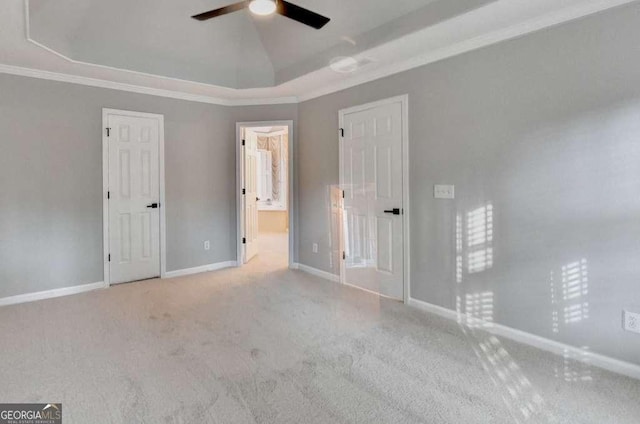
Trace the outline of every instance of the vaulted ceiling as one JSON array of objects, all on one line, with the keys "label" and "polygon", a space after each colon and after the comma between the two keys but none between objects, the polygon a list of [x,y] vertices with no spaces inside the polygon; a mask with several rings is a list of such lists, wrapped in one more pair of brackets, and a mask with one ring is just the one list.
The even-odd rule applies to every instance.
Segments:
[{"label": "vaulted ceiling", "polygon": [[[235,88],[272,87],[329,65],[334,58],[355,55],[364,50],[435,23],[433,18],[448,18],[438,12],[436,3],[450,3],[452,0],[295,0],[296,4],[331,18],[331,22],[319,31],[276,14],[268,17],[258,17],[245,10],[202,22],[191,19],[191,15],[230,4],[237,0],[29,0],[30,37],[35,41],[73,60],[184,80]],[[463,0],[458,10],[462,13],[493,0]]]}]

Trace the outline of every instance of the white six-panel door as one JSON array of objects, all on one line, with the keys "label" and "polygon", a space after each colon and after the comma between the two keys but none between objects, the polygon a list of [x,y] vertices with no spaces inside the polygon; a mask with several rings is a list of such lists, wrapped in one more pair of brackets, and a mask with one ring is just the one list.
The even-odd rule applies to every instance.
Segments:
[{"label": "white six-panel door", "polygon": [[398,101],[350,113],[346,112],[343,116],[342,160],[341,183],[345,193],[344,206],[344,219],[345,259],[343,267],[343,282],[396,299],[403,299],[404,292],[403,188],[403,142],[402,103]]},{"label": "white six-panel door", "polygon": [[258,176],[257,161],[257,134],[251,131],[245,131],[245,145],[243,150],[244,166],[245,200],[245,209],[244,213],[245,217],[245,236],[246,241],[245,248],[245,263],[255,257],[258,251],[258,245],[257,241],[258,235],[258,217],[257,200],[258,196],[257,183]]},{"label": "white six-panel door", "polygon": [[109,272],[111,284],[140,280],[160,276],[160,210],[159,163],[159,121],[156,119],[113,113],[106,115],[109,131],[108,142],[109,198],[108,202],[109,216]]}]

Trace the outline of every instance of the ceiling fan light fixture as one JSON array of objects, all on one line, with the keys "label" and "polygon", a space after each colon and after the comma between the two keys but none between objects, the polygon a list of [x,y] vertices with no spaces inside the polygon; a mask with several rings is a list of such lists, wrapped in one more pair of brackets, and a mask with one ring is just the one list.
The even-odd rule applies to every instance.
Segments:
[{"label": "ceiling fan light fixture", "polygon": [[276,2],[273,0],[253,0],[249,5],[250,11],[256,15],[265,16],[273,14],[276,10]]}]

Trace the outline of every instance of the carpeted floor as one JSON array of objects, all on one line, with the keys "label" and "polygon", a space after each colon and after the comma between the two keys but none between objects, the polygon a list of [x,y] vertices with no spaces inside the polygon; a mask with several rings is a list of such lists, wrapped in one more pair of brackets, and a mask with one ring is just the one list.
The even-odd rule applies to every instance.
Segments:
[{"label": "carpeted floor", "polygon": [[640,381],[629,379],[486,334],[373,295],[286,269],[286,245],[272,236],[263,237],[263,252],[246,267],[166,280],[150,280],[74,296],[0,308],[0,402],[63,402],[64,423],[456,423],[543,423],[636,424],[640,422]]}]

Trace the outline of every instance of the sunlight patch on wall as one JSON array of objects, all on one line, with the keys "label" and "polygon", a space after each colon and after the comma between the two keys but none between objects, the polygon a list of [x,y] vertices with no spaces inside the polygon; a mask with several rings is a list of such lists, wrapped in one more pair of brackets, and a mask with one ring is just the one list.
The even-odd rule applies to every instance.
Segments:
[{"label": "sunlight patch on wall", "polygon": [[494,227],[493,228],[494,212],[493,205],[490,203],[486,205],[466,213],[465,217],[460,213],[456,215],[455,243],[456,247],[456,271],[455,279],[458,284],[462,283],[465,271],[469,274],[473,274],[480,273],[492,268],[494,264],[494,251],[493,247]]},{"label": "sunlight patch on wall", "polygon": [[469,274],[482,272],[493,267],[493,249],[491,245],[493,241],[493,206],[489,204],[467,213],[466,227],[467,233],[467,246],[468,250],[467,257],[467,270]]},{"label": "sunlight patch on wall", "polygon": [[[588,297],[589,293],[588,262],[586,258],[566,264],[560,267],[559,272],[550,271],[550,280],[551,302],[553,307],[552,316],[552,330],[555,334],[559,334],[571,327],[582,324],[589,318],[589,304]],[[591,367],[589,363],[589,346],[582,346],[580,352],[572,351],[565,349],[562,358],[562,362],[555,365],[555,376],[567,382],[579,382],[592,381]]]},{"label": "sunlight patch on wall", "polygon": [[493,323],[494,317],[494,294],[490,291],[477,293],[469,293],[465,295],[465,303],[464,308],[466,316],[466,325],[472,328],[488,327]]},{"label": "sunlight patch on wall", "polygon": [[457,214],[456,219],[456,282],[461,284],[463,277],[463,229],[462,218],[461,214]]},{"label": "sunlight patch on wall", "polygon": [[551,283],[551,298],[554,309],[553,314],[553,333],[559,333],[562,326],[570,325],[580,323],[589,318],[589,304],[587,297],[589,293],[588,268],[588,263],[586,259],[569,263],[561,267],[560,278],[560,283],[557,282],[554,272],[552,270],[550,279]]},{"label": "sunlight patch on wall", "polygon": [[588,271],[586,258],[580,261],[572,263],[562,267],[562,297],[565,302],[571,302],[571,304],[564,307],[564,313],[563,315],[565,324],[577,323],[587,319],[589,315],[589,303],[583,300],[588,294]]}]

